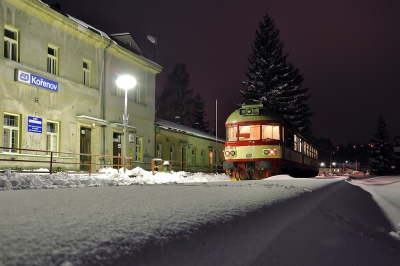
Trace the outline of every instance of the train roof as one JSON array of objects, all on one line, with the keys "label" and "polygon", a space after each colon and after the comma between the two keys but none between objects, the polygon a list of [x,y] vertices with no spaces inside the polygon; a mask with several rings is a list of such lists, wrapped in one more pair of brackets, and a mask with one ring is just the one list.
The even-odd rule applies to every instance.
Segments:
[{"label": "train roof", "polygon": [[286,122],[282,117],[281,115],[265,106],[261,103],[252,104],[248,104],[244,103],[241,108],[240,108],[236,110],[227,118],[226,123],[234,123],[238,121],[244,121],[265,120],[271,120],[283,122],[287,123]]}]

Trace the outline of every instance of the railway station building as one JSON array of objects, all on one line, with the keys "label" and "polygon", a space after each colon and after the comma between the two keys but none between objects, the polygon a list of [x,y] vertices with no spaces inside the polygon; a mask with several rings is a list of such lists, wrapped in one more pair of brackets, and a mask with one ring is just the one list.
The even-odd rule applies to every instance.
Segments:
[{"label": "railway station building", "polygon": [[[80,169],[76,169],[74,162],[84,163],[89,160],[87,156],[76,156],[76,154],[96,154],[100,156],[90,159],[92,163],[108,163],[113,160],[106,157],[122,155],[122,149],[126,146],[126,154],[138,165],[148,165],[150,160],[155,157],[155,76],[162,71],[162,67],[148,59],[129,33],[107,34],[61,11],[60,6],[51,6],[39,0],[0,0],[0,80],[0,131],[2,135],[0,159],[11,160],[28,160],[49,155],[38,150],[51,151],[60,169],[85,170],[85,164],[79,164]],[[127,113],[129,117],[127,128],[127,143],[124,143],[123,122],[125,90],[116,86],[116,79],[122,75],[129,75],[135,78],[137,82],[135,87],[127,91]],[[7,160],[0,163],[5,167]],[[30,167],[38,167],[33,162]]]}]

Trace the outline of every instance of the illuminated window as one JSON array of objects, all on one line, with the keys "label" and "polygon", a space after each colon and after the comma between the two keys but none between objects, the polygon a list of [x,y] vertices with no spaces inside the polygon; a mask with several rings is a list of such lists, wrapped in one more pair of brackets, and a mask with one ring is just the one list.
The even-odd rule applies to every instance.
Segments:
[{"label": "illuminated window", "polygon": [[18,61],[18,42],[19,44],[18,35],[18,31],[10,27],[6,26],[5,25],[4,36],[4,57],[15,61]]},{"label": "illuminated window", "polygon": [[4,113],[3,137],[3,146],[11,149],[3,149],[3,153],[4,152],[18,153],[18,150],[11,148],[18,148],[19,146],[19,137],[20,119],[19,115],[8,113]]},{"label": "illuminated window", "polygon": [[280,138],[279,129],[279,125],[262,125],[262,139],[266,139],[279,140]]},{"label": "illuminated window", "polygon": [[239,126],[239,140],[245,140],[243,141],[250,140],[259,140],[260,138],[260,125],[241,125],[243,126]]},{"label": "illuminated window", "polygon": [[84,59],[83,62],[83,85],[90,87],[91,85],[91,62],[87,60]]},{"label": "illuminated window", "polygon": [[58,122],[48,121],[47,122],[47,133],[46,150],[51,151],[55,151],[53,152],[59,151],[59,124]]},{"label": "illuminated window", "polygon": [[136,149],[135,156],[135,161],[139,161],[139,162],[143,161],[143,138],[141,137],[136,137],[136,147],[135,151]]},{"label": "illuminated window", "polygon": [[237,129],[236,125],[233,125],[226,127],[226,140],[229,141],[236,141],[237,139]]},{"label": "illuminated window", "polygon": [[47,72],[56,75],[58,75],[58,58],[59,50],[56,46],[50,45],[48,45],[47,65]]},{"label": "illuminated window", "polygon": [[298,151],[298,139],[297,135],[294,135],[294,150],[297,151]]}]

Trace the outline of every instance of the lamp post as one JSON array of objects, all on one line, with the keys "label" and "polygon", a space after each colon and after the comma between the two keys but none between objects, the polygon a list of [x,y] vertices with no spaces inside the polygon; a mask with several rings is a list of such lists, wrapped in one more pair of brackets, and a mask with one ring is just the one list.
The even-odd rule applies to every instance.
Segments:
[{"label": "lamp post", "polygon": [[117,86],[124,89],[125,91],[125,100],[124,109],[123,122],[124,130],[123,128],[124,138],[123,152],[124,166],[124,171],[125,173],[125,168],[126,162],[125,164],[126,157],[127,127],[129,117],[127,113],[127,93],[128,89],[135,87],[136,83],[136,79],[131,76],[127,75],[122,75],[117,78],[116,82]]}]

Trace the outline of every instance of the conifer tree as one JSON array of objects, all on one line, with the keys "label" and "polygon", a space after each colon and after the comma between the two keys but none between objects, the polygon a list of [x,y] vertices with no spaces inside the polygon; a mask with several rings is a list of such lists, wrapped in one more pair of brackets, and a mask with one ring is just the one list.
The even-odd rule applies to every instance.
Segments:
[{"label": "conifer tree", "polygon": [[394,152],[393,148],[393,144],[389,137],[389,134],[386,127],[386,122],[381,114],[377,121],[376,130],[374,135],[372,151],[372,157],[370,160],[373,172],[379,175],[385,175],[391,173],[391,167],[393,163],[393,158],[394,158],[393,154]]},{"label": "conifer tree", "polygon": [[186,65],[182,63],[178,63],[173,66],[173,70],[171,74],[169,74],[159,99],[159,107],[157,111],[157,117],[165,119],[171,121],[175,121],[175,117],[179,117],[180,123],[187,126],[191,126],[194,99],[193,98],[193,91],[190,87],[190,75],[186,69]]},{"label": "conifer tree", "polygon": [[197,93],[194,98],[194,108],[193,113],[192,124],[191,126],[205,132],[208,132],[209,121],[204,121],[206,115],[205,110],[205,103],[202,97],[199,93]]},{"label": "conifer tree", "polygon": [[304,79],[299,73],[299,69],[295,69],[293,65],[287,62],[288,54],[284,54],[283,45],[279,38],[279,32],[272,18],[266,15],[260,23],[259,28],[256,32],[256,37],[252,47],[252,53],[248,59],[248,71],[246,74],[248,80],[243,82],[247,89],[240,91],[245,100],[260,100],[265,103],[267,107],[279,113],[289,122],[299,130],[299,132],[306,136],[311,135],[311,124],[309,119],[312,115],[306,101],[310,96],[306,95],[308,89],[300,88]]}]

